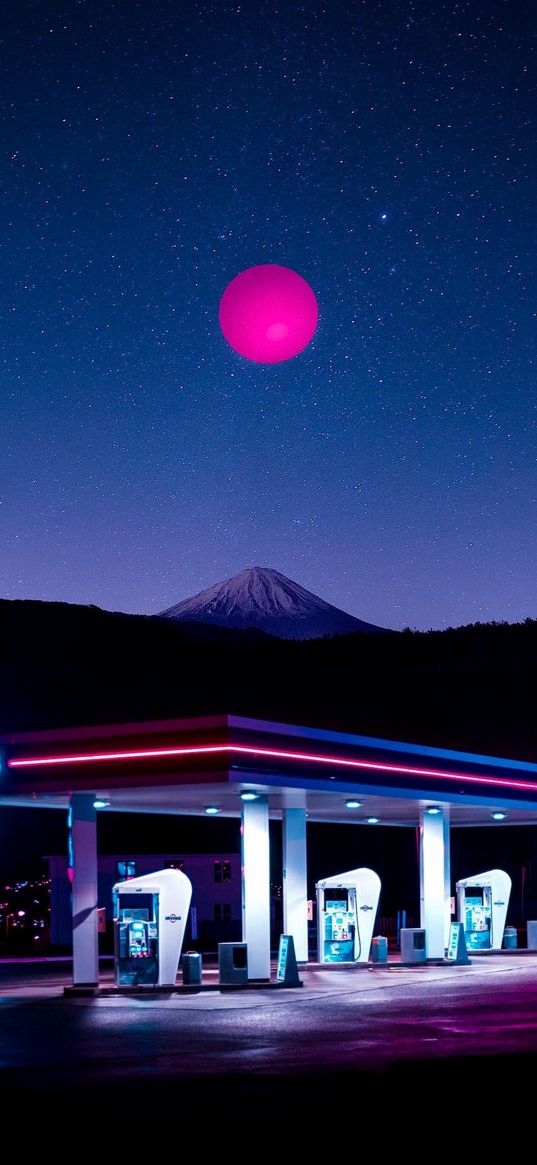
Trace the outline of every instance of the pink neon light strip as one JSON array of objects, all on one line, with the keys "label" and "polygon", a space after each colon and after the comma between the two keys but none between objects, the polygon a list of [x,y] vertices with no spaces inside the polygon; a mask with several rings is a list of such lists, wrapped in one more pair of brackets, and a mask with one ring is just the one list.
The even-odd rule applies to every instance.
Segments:
[{"label": "pink neon light strip", "polygon": [[520,789],[537,792],[537,783],[459,773],[378,762],[371,762],[346,758],[234,744],[209,745],[103,753],[66,755],[9,759],[7,767],[18,768],[127,760],[195,756],[223,753],[235,753],[244,755],[266,757],[362,770],[368,770],[437,778],[452,781],[460,781]]}]

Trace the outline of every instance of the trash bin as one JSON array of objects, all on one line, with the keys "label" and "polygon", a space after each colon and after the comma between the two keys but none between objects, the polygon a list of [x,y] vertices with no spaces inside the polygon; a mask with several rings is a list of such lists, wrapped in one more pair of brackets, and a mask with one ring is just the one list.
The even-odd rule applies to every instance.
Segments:
[{"label": "trash bin", "polygon": [[415,928],[402,928],[400,933],[401,949],[401,963],[413,963],[417,964],[426,962],[426,933],[425,929]]},{"label": "trash bin", "polygon": [[527,949],[532,950],[537,950],[537,920],[527,920]]},{"label": "trash bin", "polygon": [[371,948],[371,961],[374,963],[387,963],[388,953],[388,945],[387,938],[382,936],[373,937]]},{"label": "trash bin", "polygon": [[202,979],[202,956],[197,952],[186,952],[182,957],[182,980],[184,985],[201,985]]},{"label": "trash bin", "polygon": [[247,943],[218,943],[219,980],[221,984],[248,983]]},{"label": "trash bin", "polygon": [[511,926],[504,929],[503,944],[503,949],[517,949],[517,929]]}]

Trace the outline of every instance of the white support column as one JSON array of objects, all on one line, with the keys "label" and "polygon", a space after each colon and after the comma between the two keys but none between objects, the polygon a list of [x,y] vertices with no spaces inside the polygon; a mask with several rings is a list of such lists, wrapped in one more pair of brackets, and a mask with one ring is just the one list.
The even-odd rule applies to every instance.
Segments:
[{"label": "white support column", "polygon": [[75,793],[70,796],[70,822],[73,868],[72,903],[73,937],[73,985],[89,985],[98,983],[98,953],[97,908],[98,902],[97,879],[97,845],[96,812],[94,805],[95,794]]},{"label": "white support column", "polygon": [[242,924],[243,941],[248,944],[248,979],[270,979],[270,885],[268,797],[259,797],[254,801],[242,803]]},{"label": "white support column", "polygon": [[307,962],[308,958],[307,887],[306,812],[301,808],[287,808],[283,814],[283,917],[284,933],[293,935],[297,962]]},{"label": "white support column", "polygon": [[451,875],[450,852],[450,807],[446,806],[443,810],[444,842],[444,947],[448,948],[451,920],[451,911],[450,907],[451,897]]},{"label": "white support column", "polygon": [[420,811],[420,891],[421,925],[426,931],[426,952],[428,958],[443,958],[445,953],[446,940],[446,924],[449,913],[449,891],[446,899],[446,882],[449,877],[449,815],[443,807],[438,814],[430,814],[423,807]]}]

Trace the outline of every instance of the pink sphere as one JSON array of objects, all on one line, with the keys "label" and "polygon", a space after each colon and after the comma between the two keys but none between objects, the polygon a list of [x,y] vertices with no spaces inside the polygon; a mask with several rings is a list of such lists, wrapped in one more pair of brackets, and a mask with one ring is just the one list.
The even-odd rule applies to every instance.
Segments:
[{"label": "pink sphere", "polygon": [[264,264],[249,268],[235,277],[227,287],[220,302],[219,321],[223,334],[232,348],[247,359],[262,363],[277,363],[294,357],[305,348],[312,338],[318,322],[318,310],[316,298],[308,283],[292,269],[278,265]]}]

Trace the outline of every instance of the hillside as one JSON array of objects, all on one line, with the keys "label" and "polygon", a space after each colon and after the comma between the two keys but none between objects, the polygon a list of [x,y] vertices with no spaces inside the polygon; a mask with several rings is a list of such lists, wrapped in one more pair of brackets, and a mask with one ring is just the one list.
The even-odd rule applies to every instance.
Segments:
[{"label": "hillside", "polygon": [[381,635],[355,634],[302,642],[276,639],[254,631],[235,631],[199,624],[111,613],[92,607],[25,601],[0,601],[0,731],[226,712],[535,759],[537,752],[536,689],[537,623],[476,625],[438,632],[394,632]]}]

